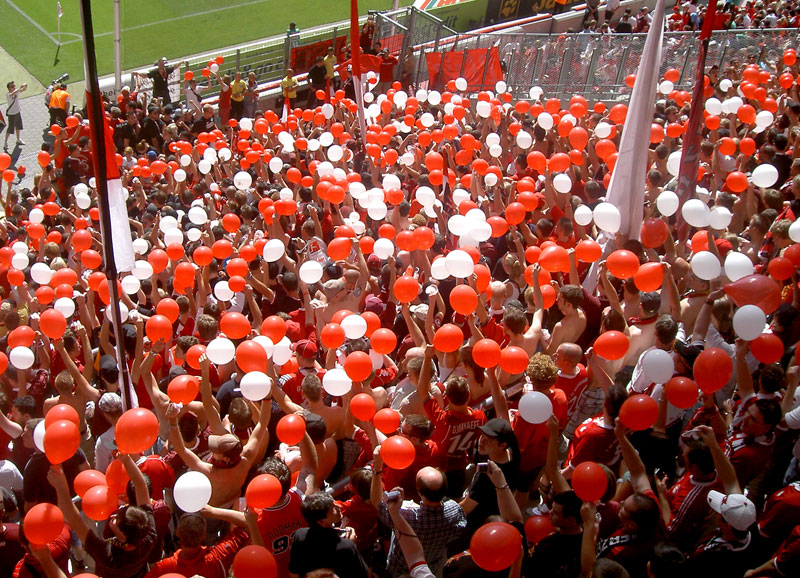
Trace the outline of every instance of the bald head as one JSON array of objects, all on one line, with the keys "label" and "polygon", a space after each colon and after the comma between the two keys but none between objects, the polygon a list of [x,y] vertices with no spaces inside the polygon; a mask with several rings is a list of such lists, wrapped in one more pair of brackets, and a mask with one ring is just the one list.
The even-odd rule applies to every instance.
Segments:
[{"label": "bald head", "polygon": [[417,472],[416,479],[416,487],[419,494],[425,501],[433,503],[439,503],[445,498],[447,489],[447,480],[443,473],[438,469],[431,467],[424,467]]},{"label": "bald head", "polygon": [[582,355],[582,349],[577,344],[571,343],[562,343],[557,350],[559,356],[563,356],[565,360],[573,364],[580,362]]}]

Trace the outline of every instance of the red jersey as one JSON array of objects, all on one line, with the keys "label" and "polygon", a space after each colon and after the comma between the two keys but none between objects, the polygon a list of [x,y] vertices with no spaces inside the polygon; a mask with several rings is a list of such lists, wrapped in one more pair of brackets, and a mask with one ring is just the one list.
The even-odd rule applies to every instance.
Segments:
[{"label": "red jersey", "polygon": [[588,383],[588,373],[586,369],[583,365],[579,364],[577,366],[578,371],[575,375],[571,376],[566,375],[559,371],[559,375],[554,387],[564,392],[567,400],[567,416],[571,417],[575,409],[578,399]]},{"label": "red jersey", "polygon": [[753,438],[739,432],[728,437],[726,441],[726,454],[734,467],[741,488],[745,488],[753,479],[761,473],[765,465],[769,462],[774,445],[775,437],[773,433]]},{"label": "red jersey", "polygon": [[355,495],[345,502],[337,501],[341,508],[343,519],[347,523],[343,525],[352,527],[356,533],[358,550],[370,549],[378,540],[378,511],[371,503],[364,500],[359,495]]},{"label": "red jersey", "polygon": [[778,573],[782,576],[796,576],[800,575],[800,525],[796,525],[789,536],[781,545],[775,555],[773,564]]},{"label": "red jersey", "polygon": [[261,510],[258,514],[257,524],[263,541],[267,549],[271,551],[276,560],[278,567],[278,576],[283,577],[289,575],[289,551],[292,537],[295,531],[308,525],[301,514],[302,494],[298,489],[293,487],[281,501],[275,506]]},{"label": "red jersey", "polygon": [[795,482],[772,494],[767,500],[761,513],[758,518],[759,529],[762,536],[772,539],[779,539],[787,535],[800,519],[800,482]]},{"label": "red jersey", "polygon": [[621,461],[621,452],[612,426],[605,425],[602,414],[583,422],[576,430],[568,450],[567,463],[573,468],[586,461],[593,461],[604,464],[616,472]]},{"label": "red jersey", "polygon": [[315,370],[314,368],[301,368],[290,374],[280,377],[280,383],[281,387],[286,395],[296,404],[301,405],[303,401],[302,388],[302,382],[305,376],[315,372],[318,377],[322,379],[325,373],[324,369]]},{"label": "red jersey", "polygon": [[667,497],[671,513],[671,520],[667,530],[668,535],[676,544],[680,544],[685,551],[693,551],[700,539],[705,521],[710,510],[706,497],[711,489],[722,490],[716,478],[708,482],[698,482],[689,474],[685,474],[668,490]]},{"label": "red jersey", "polygon": [[138,468],[149,477],[152,485],[151,498],[155,500],[159,500],[163,499],[163,490],[166,488],[172,488],[175,483],[175,475],[173,470],[161,456],[157,455],[148,455],[140,460],[137,464]]},{"label": "red jersey", "polygon": [[441,461],[441,465],[445,471],[463,470],[468,465],[471,452],[477,440],[479,431],[478,427],[486,423],[487,419],[485,413],[480,410],[469,409],[469,414],[464,414],[441,409],[433,397],[429,397],[424,403],[424,408],[434,427],[432,438],[437,447],[437,456]]},{"label": "red jersey", "polygon": [[168,574],[177,573],[184,576],[202,576],[206,578],[226,578],[229,569],[237,552],[250,541],[247,531],[241,528],[237,528],[232,531],[220,542],[212,546],[201,546],[196,554],[190,558],[181,548],[171,556],[160,561],[149,571],[145,578],[155,578]]},{"label": "red jersey", "polygon": [[[519,412],[514,412],[511,417],[511,424],[519,446],[523,471],[533,471],[545,465],[550,432],[545,423],[533,424],[526,421],[522,418]],[[563,425],[567,423],[567,397],[563,391],[554,388],[545,393],[551,401],[553,408],[553,413]]]}]

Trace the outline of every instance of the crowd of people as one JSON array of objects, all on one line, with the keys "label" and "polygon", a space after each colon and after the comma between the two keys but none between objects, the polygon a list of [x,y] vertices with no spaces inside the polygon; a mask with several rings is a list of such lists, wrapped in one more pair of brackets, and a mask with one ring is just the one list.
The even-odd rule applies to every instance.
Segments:
[{"label": "crowd of people", "polygon": [[[605,202],[626,118],[626,105],[510,93],[502,81],[490,92],[451,78],[443,91],[406,92],[398,81],[374,92],[362,135],[357,104],[340,89],[310,107],[276,111],[231,104],[227,113],[196,100],[188,109],[126,90],[105,106],[124,188],[136,262],[119,276],[119,302],[111,300],[88,120],[77,113],[53,120],[53,145],[43,144],[33,190],[7,185],[0,228],[0,489],[0,576],[215,577],[518,576],[671,578],[675,576],[796,576],[800,565],[800,402],[795,347],[800,337],[800,229],[800,102],[795,51],[788,47],[772,69],[710,70],[701,103],[676,89],[654,104],[644,191],[644,219],[623,236],[624,209]],[[697,187],[686,200],[675,195],[680,157],[691,107],[704,107]],[[247,82],[239,77],[225,82],[236,96],[247,96]],[[116,332],[110,311],[118,305],[123,324]],[[154,75],[169,75],[163,61]]]}]

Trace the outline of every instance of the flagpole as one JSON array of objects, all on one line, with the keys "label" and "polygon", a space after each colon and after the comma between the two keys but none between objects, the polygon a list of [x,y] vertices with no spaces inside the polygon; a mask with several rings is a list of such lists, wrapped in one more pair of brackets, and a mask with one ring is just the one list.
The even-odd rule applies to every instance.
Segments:
[{"label": "flagpole", "polygon": [[107,155],[112,153],[106,150],[106,141],[104,115],[99,88],[91,8],[91,0],[81,0],[81,16],[84,39],[84,61],[86,74],[87,98],[86,106],[91,120],[90,125],[93,148],[93,157],[98,196],[103,253],[110,296],[110,305],[118,359],[120,386],[124,409],[132,408],[132,394],[125,350],[125,339],[121,320],[117,265],[115,260],[114,245],[112,240],[111,213],[109,203],[109,190],[107,174]]},{"label": "flagpole", "polygon": [[360,54],[360,40],[358,16],[358,0],[351,0],[350,27],[351,60],[351,64],[357,107],[357,115],[361,136],[362,144],[366,149],[366,126],[363,95],[363,86],[361,77]]}]

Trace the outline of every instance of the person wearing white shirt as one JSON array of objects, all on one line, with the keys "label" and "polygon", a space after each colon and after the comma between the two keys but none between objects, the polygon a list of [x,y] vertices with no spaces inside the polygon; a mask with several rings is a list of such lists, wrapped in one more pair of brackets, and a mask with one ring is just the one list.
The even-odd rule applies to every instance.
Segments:
[{"label": "person wearing white shirt", "polygon": [[23,128],[19,98],[19,94],[27,89],[27,83],[23,83],[17,88],[14,81],[7,82],[8,91],[6,96],[7,108],[6,112],[8,124],[4,144],[4,150],[8,150],[8,143],[9,137],[12,133],[16,133],[16,147],[26,144],[21,139],[21,131]]}]

